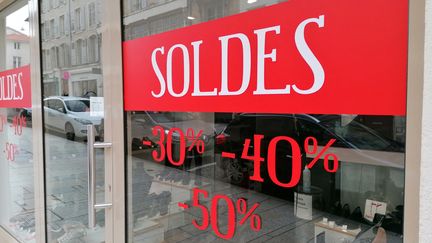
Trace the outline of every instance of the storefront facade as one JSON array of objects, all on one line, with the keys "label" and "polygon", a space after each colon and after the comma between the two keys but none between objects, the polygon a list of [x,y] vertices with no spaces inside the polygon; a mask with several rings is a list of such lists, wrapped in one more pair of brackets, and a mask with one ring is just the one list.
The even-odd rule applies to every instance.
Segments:
[{"label": "storefront facade", "polygon": [[49,0],[11,1],[0,1],[0,149],[0,219],[0,242],[209,242],[214,241],[249,242],[428,242],[432,234],[430,226],[432,215],[428,205],[432,184],[427,174],[431,172],[432,68],[431,1],[358,1],[246,0],[130,0],[119,1]]}]

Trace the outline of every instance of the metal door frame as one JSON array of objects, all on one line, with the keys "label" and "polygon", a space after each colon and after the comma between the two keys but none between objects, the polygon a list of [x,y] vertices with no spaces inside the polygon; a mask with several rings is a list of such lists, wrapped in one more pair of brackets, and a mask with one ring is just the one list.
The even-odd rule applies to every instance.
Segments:
[{"label": "metal door frame", "polygon": [[106,165],[105,177],[106,181],[111,181],[112,185],[106,184],[106,201],[113,204],[112,208],[106,211],[106,229],[111,229],[106,231],[106,242],[113,242],[118,243],[125,242],[126,236],[126,213],[126,195],[125,190],[126,186],[125,169],[125,135],[123,96],[123,76],[122,53],[121,1],[117,0],[103,0],[102,43],[101,55],[102,57],[102,68],[104,83],[104,88],[105,130],[105,142],[112,142],[112,149],[105,149],[105,159]]},{"label": "metal door frame", "polygon": [[[103,89],[104,97],[104,115],[105,141],[112,142],[112,148],[105,149],[105,200],[113,204],[112,208],[105,210],[105,243],[118,243],[125,242],[125,211],[125,169],[123,103],[122,53],[121,10],[121,1],[111,0],[103,0],[102,5],[102,35],[101,58],[102,72],[104,85]],[[36,242],[46,242],[46,218],[44,145],[44,136],[42,96],[42,84],[40,28],[39,0],[29,0],[30,20],[30,35],[31,65],[33,124],[33,148],[36,227]]]}]

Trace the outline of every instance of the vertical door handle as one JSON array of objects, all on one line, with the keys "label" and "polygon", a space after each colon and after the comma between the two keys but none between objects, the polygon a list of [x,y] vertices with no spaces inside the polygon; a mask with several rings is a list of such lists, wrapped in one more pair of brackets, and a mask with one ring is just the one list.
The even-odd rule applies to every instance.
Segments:
[{"label": "vertical door handle", "polygon": [[88,224],[89,228],[94,228],[96,225],[96,210],[99,209],[111,208],[113,203],[105,203],[97,204],[96,201],[96,156],[95,149],[98,148],[103,148],[103,149],[112,147],[112,143],[102,142],[104,143],[95,143],[95,129],[94,125],[87,125],[87,139],[88,173]]}]

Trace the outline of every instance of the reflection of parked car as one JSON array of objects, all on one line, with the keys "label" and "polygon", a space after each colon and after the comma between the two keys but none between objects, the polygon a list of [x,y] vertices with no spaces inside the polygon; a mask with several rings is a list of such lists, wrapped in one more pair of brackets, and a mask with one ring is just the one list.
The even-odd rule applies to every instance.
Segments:
[{"label": "reflection of parked car", "polygon": [[24,117],[26,121],[26,125],[27,127],[31,127],[32,125],[32,110],[29,108],[24,108],[20,110],[19,115],[19,116]]},{"label": "reflection of parked car", "polygon": [[86,137],[87,133],[86,125],[95,124],[97,133],[101,124],[102,116],[90,116],[90,100],[86,98],[63,96],[60,97],[51,97],[44,99],[44,105],[45,125],[50,129],[66,134],[66,139],[73,140],[77,137],[81,138]]},{"label": "reflection of parked car", "polygon": [[88,91],[81,97],[86,98],[95,97],[98,95],[93,91]]},{"label": "reflection of parked car", "polygon": [[[235,184],[243,184],[248,178],[249,173],[253,166],[252,161],[241,159],[245,138],[253,139],[254,134],[259,134],[264,135],[261,145],[261,157],[265,158],[267,154],[267,149],[270,142],[275,136],[288,136],[295,139],[301,146],[306,137],[312,136],[318,140],[318,145],[324,146],[331,138],[337,139],[333,147],[396,152],[404,152],[404,147],[399,143],[379,135],[371,129],[353,120],[348,124],[342,126],[340,116],[312,116],[308,115],[276,114],[241,114],[234,119],[216,138],[216,149],[219,153],[223,151],[236,153],[236,159],[230,159],[224,158],[220,165],[231,182]],[[285,160],[291,156],[291,148],[288,143],[279,143],[276,153],[276,161]],[[285,175],[291,175],[290,167],[283,163],[278,163],[277,168],[278,174]],[[284,181],[289,181],[290,178],[280,178]],[[249,148],[249,154],[253,154],[253,149]],[[300,146],[303,154],[304,149]]]}]

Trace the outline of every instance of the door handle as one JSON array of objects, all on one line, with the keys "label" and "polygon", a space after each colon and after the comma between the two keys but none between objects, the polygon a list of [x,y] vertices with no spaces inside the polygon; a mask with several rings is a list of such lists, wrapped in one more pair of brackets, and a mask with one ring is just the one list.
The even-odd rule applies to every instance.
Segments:
[{"label": "door handle", "polygon": [[94,228],[96,225],[96,210],[101,209],[111,208],[113,203],[105,203],[97,204],[96,201],[96,158],[95,149],[100,148],[104,149],[112,147],[112,143],[105,142],[101,143],[100,142],[96,143],[95,140],[95,129],[94,125],[87,125],[87,139],[88,173],[88,224],[89,228]]}]

